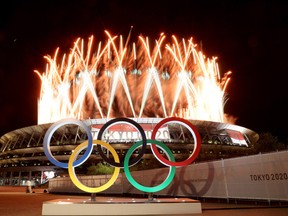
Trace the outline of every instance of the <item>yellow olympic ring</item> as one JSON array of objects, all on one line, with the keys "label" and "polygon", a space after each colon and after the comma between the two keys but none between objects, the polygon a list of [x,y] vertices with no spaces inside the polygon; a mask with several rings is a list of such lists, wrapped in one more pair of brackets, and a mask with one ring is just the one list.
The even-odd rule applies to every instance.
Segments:
[{"label": "yellow olympic ring", "polygon": [[[74,149],[74,151],[69,159],[68,166],[68,172],[71,179],[75,186],[79,188],[81,190],[90,193],[95,193],[103,191],[109,188],[116,180],[120,172],[120,167],[114,167],[114,172],[111,178],[108,182],[101,186],[94,188],[89,187],[82,184],[77,177],[75,173],[75,170],[73,164],[80,152],[88,146],[88,141],[85,141],[82,143]],[[98,140],[93,140],[93,146],[98,144],[103,146],[107,148],[112,154],[116,163],[119,163],[119,159],[118,155],[113,147],[108,143]]]}]

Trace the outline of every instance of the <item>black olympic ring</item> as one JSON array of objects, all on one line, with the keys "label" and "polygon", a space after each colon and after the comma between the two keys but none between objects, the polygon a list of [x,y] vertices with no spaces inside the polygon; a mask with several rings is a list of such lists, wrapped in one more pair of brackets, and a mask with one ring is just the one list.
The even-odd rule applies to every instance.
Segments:
[{"label": "black olympic ring", "polygon": [[[117,118],[113,119],[104,124],[99,131],[97,138],[97,140],[102,140],[102,136],[103,134],[109,126],[112,126],[119,123],[124,122],[128,123],[129,125],[133,126],[138,130],[142,137],[142,148],[139,152],[137,156],[129,161],[129,166],[131,166],[139,162],[144,154],[145,154],[146,150],[147,143],[147,139],[143,128],[135,121],[131,119],[127,118]],[[99,153],[103,159],[105,161],[109,164],[116,167],[124,167],[124,163],[125,162],[121,161],[119,163],[114,161],[114,160],[109,159],[103,151],[101,145],[97,145],[97,149]]]}]

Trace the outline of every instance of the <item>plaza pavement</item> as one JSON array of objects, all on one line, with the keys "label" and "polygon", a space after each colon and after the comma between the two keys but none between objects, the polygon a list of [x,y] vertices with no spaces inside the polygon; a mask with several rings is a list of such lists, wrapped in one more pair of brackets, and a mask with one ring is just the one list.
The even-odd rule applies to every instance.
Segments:
[{"label": "plaza pavement", "polygon": [[[44,193],[44,189],[33,189],[34,193],[26,193],[25,187],[12,187],[0,186],[0,216],[42,216],[42,206],[43,202],[52,200],[57,199],[78,198],[82,198],[87,199],[87,196],[73,195],[64,195]],[[269,205],[266,203],[259,203],[253,202],[239,203],[241,202],[236,203],[236,201],[227,203],[227,202],[216,200],[201,200],[202,210],[202,214],[191,214],[191,216],[241,216],[284,216],[288,215],[288,203],[273,203]],[[189,214],[184,216],[190,216]]]}]

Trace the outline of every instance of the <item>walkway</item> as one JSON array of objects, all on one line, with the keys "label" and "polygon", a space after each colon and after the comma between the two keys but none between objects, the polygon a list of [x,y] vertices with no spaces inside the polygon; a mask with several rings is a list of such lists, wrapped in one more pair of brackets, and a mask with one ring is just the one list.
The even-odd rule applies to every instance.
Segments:
[{"label": "walkway", "polygon": [[[26,193],[24,187],[6,187],[0,186],[0,216],[42,216],[42,206],[43,202],[56,199],[79,198],[87,198],[87,196],[63,195],[44,193],[44,189],[37,189],[33,191],[36,193]],[[228,203],[211,201],[201,201],[202,205],[202,212],[201,216],[231,216],[229,215],[238,216],[288,216],[288,206],[281,206],[274,204],[270,206],[262,204],[251,203],[245,204]],[[193,216],[200,216],[194,214]]]}]

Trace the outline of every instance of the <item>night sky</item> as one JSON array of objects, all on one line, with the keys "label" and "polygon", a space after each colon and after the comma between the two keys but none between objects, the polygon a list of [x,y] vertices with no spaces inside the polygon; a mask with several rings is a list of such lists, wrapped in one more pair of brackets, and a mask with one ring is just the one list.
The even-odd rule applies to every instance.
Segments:
[{"label": "night sky", "polygon": [[46,61],[43,57],[47,55],[53,56],[57,46],[63,52],[68,53],[76,38],[81,37],[85,39],[94,34],[96,41],[107,39],[103,30],[108,30],[111,34],[127,36],[131,26],[133,26],[132,37],[137,37],[141,34],[145,35],[152,39],[157,39],[162,31],[170,38],[173,34],[186,39],[193,37],[194,43],[201,44],[203,51],[207,57],[217,56],[221,73],[232,71],[231,81],[227,90],[229,100],[225,107],[225,112],[238,118],[236,124],[251,129],[258,133],[269,132],[288,143],[288,97],[287,82],[288,68],[287,64],[288,54],[288,1],[227,1],[195,1],[191,0],[165,1],[119,1],[94,1],[90,0],[78,1],[63,1],[1,1],[0,12],[0,87],[1,105],[0,136],[12,130],[37,124],[37,103],[41,82],[34,70],[45,71]]}]

